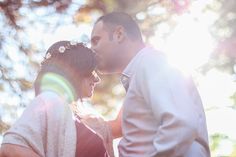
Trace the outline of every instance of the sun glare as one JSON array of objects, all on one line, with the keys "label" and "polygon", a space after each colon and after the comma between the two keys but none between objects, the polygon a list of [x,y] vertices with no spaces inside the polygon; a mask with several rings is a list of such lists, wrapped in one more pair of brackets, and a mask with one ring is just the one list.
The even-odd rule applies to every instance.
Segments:
[{"label": "sun glare", "polygon": [[168,37],[166,41],[165,52],[166,52],[169,59],[170,63],[179,68],[185,72],[190,73],[201,65],[207,62],[209,56],[213,50],[214,46],[214,43],[212,38],[208,31],[208,26],[204,24],[206,23],[201,23],[201,21],[197,21],[193,19],[192,19],[190,15],[185,15],[181,17],[180,16],[179,22],[173,33]]}]

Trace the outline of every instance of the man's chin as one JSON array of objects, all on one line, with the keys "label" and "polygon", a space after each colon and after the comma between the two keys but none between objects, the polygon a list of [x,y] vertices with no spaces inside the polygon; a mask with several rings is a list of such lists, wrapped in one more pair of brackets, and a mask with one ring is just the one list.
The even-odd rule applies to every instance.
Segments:
[{"label": "man's chin", "polygon": [[112,72],[106,69],[98,69],[98,72],[103,75],[107,74],[111,74],[115,72]]},{"label": "man's chin", "polygon": [[106,65],[101,65],[97,67],[98,72],[101,74],[115,74],[119,73],[114,67],[113,65],[107,66],[109,65],[104,66]]},{"label": "man's chin", "polygon": [[100,65],[100,67],[99,65],[97,69],[100,74],[110,74],[111,73],[109,69],[109,68],[106,67],[108,66]]}]

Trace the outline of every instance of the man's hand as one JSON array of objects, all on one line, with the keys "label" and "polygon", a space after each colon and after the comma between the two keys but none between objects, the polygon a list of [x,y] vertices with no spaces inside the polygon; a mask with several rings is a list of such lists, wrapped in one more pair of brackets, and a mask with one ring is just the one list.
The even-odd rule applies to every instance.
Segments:
[{"label": "man's hand", "polygon": [[117,138],[122,137],[122,128],[121,124],[122,118],[122,114],[123,108],[121,108],[117,117],[115,120],[108,121],[108,123],[112,131],[112,135],[114,139]]}]

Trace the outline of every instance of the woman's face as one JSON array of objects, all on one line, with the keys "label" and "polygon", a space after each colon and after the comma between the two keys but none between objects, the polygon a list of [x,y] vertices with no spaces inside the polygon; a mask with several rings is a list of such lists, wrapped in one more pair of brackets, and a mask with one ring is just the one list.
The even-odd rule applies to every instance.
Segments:
[{"label": "woman's face", "polygon": [[82,98],[87,98],[92,96],[94,91],[95,85],[100,82],[100,78],[99,77],[95,71],[93,71],[91,75],[92,76],[87,76],[82,79],[81,84],[81,94]]}]

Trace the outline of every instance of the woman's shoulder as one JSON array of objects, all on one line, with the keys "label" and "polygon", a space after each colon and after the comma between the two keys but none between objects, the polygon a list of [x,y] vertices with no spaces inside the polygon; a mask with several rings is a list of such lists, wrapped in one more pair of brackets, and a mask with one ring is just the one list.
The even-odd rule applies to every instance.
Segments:
[{"label": "woman's shoulder", "polygon": [[45,91],[45,92],[40,93],[38,96],[37,95],[33,101],[34,102],[40,102],[41,105],[61,105],[66,103],[66,101],[62,99],[59,95],[54,92],[49,91]]},{"label": "woman's shoulder", "polygon": [[61,102],[61,99],[59,95],[54,92],[50,91],[45,91],[36,96],[36,99],[38,99],[42,101],[42,100],[46,101],[44,100],[49,101],[53,101],[51,100],[55,101],[59,101],[60,100]]},{"label": "woman's shoulder", "polygon": [[63,110],[66,103],[63,99],[60,98],[57,94],[53,92],[50,92],[46,91],[48,92],[43,92],[35,97],[27,107],[25,111],[25,112],[30,111],[34,111],[38,113],[55,112],[62,110]]}]

